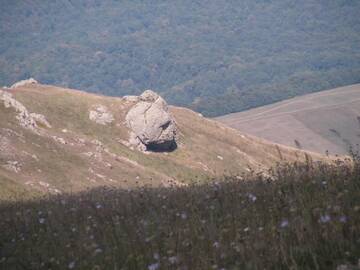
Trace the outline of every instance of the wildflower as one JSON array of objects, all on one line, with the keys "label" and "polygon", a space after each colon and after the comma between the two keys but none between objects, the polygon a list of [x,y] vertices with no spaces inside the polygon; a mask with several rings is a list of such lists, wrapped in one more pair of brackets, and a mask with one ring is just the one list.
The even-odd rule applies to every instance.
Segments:
[{"label": "wildflower", "polygon": [[248,232],[250,229],[251,228],[248,227],[244,228],[244,232]]},{"label": "wildflower", "polygon": [[183,219],[186,219],[187,217],[186,213],[184,211],[181,215],[182,220]]},{"label": "wildflower", "polygon": [[319,221],[321,223],[326,223],[330,221],[331,219],[329,215],[327,214],[320,216]]},{"label": "wildflower", "polygon": [[258,229],[259,231],[263,231],[264,228],[263,227],[259,227]]},{"label": "wildflower", "polygon": [[95,250],[95,254],[98,254],[103,252],[104,251],[100,248],[98,248]]},{"label": "wildflower", "polygon": [[160,265],[159,263],[156,263],[152,264],[148,266],[148,270],[155,270],[159,269]]},{"label": "wildflower", "polygon": [[69,269],[74,269],[75,267],[75,262],[73,261],[74,262],[70,262],[68,266]]},{"label": "wildflower", "polygon": [[346,223],[347,221],[347,217],[343,215],[339,217],[339,221],[342,223]]},{"label": "wildflower", "polygon": [[220,243],[218,242],[214,242],[213,247],[218,248],[220,247]]},{"label": "wildflower", "polygon": [[171,256],[173,257],[169,257],[168,260],[170,264],[176,264],[178,262],[178,258],[175,256]]},{"label": "wildflower", "polygon": [[160,255],[158,253],[154,253],[153,256],[153,257],[155,260],[159,260],[160,259]]},{"label": "wildflower", "polygon": [[148,243],[154,238],[152,237],[147,237],[146,239],[145,237],[145,242]]},{"label": "wildflower", "polygon": [[255,202],[257,199],[258,198],[254,195],[250,193],[248,195],[249,200],[253,202]]},{"label": "wildflower", "polygon": [[289,221],[287,219],[283,219],[280,224],[280,227],[283,228],[287,227],[289,225]]},{"label": "wildflower", "polygon": [[40,218],[39,221],[40,224],[44,224],[45,222],[45,218]]},{"label": "wildflower", "polygon": [[102,208],[102,205],[100,203],[96,203],[96,208],[98,209]]}]

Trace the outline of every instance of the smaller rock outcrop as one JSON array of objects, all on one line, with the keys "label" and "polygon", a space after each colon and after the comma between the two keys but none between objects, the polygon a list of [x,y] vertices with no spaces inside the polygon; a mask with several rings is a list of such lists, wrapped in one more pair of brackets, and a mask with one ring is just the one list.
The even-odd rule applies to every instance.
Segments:
[{"label": "smaller rock outcrop", "polygon": [[1,166],[4,168],[8,170],[13,172],[18,173],[21,171],[21,163],[17,161],[7,161],[5,165]]},{"label": "smaller rock outcrop", "polygon": [[35,113],[30,113],[25,106],[14,98],[12,94],[8,91],[6,91],[0,90],[0,101],[3,101],[5,108],[13,108],[17,113],[16,118],[19,122],[20,126],[25,127],[23,128],[29,129],[35,132],[37,132],[39,127],[38,123],[43,126],[48,128],[52,128],[50,124],[46,119],[44,115]]},{"label": "smaller rock outcrop", "polygon": [[90,110],[89,115],[89,119],[97,123],[97,124],[106,125],[112,123],[114,120],[114,118],[112,114],[105,105],[98,105],[92,110]]},{"label": "smaller rock outcrop", "polygon": [[16,100],[10,92],[0,90],[0,101],[3,101],[5,108],[13,108],[18,113],[16,117],[19,121],[19,124],[23,127],[29,129],[34,130],[38,127],[37,126],[36,122],[30,114],[24,105]]},{"label": "smaller rock outcrop", "polygon": [[44,115],[36,113],[30,113],[30,116],[39,124],[45,127],[50,128],[52,127],[45,117]]},{"label": "smaller rock outcrop", "polygon": [[127,102],[138,102],[139,100],[139,96],[129,95],[121,97],[124,99],[122,100],[125,100]]},{"label": "smaller rock outcrop", "polygon": [[38,82],[34,79],[33,78],[29,78],[29,79],[19,81],[13,84],[10,88],[11,89],[12,89],[26,85],[31,84],[37,84]]},{"label": "smaller rock outcrop", "polygon": [[131,131],[129,142],[140,150],[146,151],[144,150],[159,152],[175,150],[177,146],[176,142],[177,128],[174,119],[168,110],[168,106],[164,99],[154,92],[150,90],[146,90],[143,94],[139,96],[139,100],[129,111],[126,116],[126,122]]}]

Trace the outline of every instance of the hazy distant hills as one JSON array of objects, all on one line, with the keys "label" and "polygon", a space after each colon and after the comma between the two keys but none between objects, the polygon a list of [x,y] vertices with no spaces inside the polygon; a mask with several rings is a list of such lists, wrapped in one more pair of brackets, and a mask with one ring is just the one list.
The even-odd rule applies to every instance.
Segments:
[{"label": "hazy distant hills", "polygon": [[220,121],[243,132],[261,137],[271,141],[303,149],[324,153],[328,150],[332,154],[347,154],[350,146],[357,150],[360,143],[360,84],[349,86],[293,98],[288,100],[238,113],[231,114],[216,118]]},{"label": "hazy distant hills", "polygon": [[141,93],[144,89],[157,89],[172,104],[188,107],[209,116],[216,116],[268,104],[298,95],[360,82],[360,1],[354,0],[243,0],[239,1],[217,0],[152,1],[108,0],[45,1],[37,0],[20,1],[2,0],[0,11],[0,85],[10,85],[18,80],[33,77],[44,83],[118,96]]}]

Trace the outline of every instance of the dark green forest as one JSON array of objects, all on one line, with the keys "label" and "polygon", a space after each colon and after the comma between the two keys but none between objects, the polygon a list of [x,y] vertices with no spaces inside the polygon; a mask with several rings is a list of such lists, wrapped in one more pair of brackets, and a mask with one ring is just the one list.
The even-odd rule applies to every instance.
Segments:
[{"label": "dark green forest", "polygon": [[52,84],[116,96],[139,93],[148,88],[158,91],[172,104],[185,106],[209,116],[215,116],[270,103],[298,95],[360,82],[360,0],[184,0],[180,1],[100,0],[1,0],[0,11],[0,85],[10,85],[18,80],[33,77],[42,83]]}]

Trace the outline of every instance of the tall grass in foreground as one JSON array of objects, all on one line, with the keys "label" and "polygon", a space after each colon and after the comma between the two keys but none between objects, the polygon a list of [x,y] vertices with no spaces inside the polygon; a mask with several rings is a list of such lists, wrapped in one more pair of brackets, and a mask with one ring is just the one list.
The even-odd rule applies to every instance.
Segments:
[{"label": "tall grass in foreground", "polygon": [[356,269],[360,258],[360,164],[356,159],[352,166],[339,161],[336,165],[314,164],[280,166],[272,172],[271,177],[252,175],[246,181],[230,177],[223,181],[183,188],[178,187],[157,189],[145,188],[130,190],[99,189],[80,194],[59,196],[28,202],[3,203],[0,209],[0,269],[189,269]]}]

